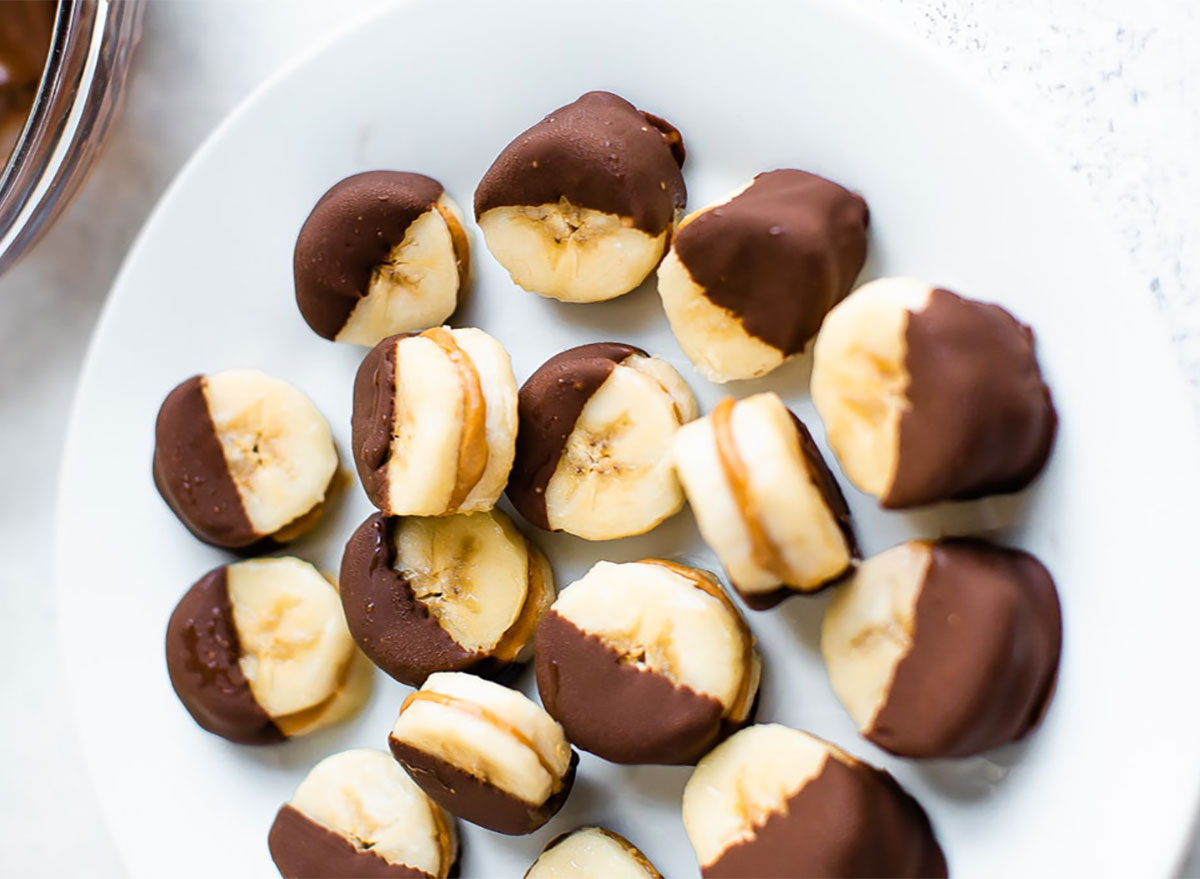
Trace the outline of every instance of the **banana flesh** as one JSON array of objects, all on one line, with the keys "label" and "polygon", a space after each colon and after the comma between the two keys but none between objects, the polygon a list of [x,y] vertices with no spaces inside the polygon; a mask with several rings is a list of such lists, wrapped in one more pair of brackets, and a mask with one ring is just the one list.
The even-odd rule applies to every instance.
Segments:
[{"label": "banana flesh", "polygon": [[374,271],[366,295],[357,303],[335,340],[371,347],[390,335],[424,329],[442,324],[455,309],[461,284],[465,279],[467,238],[461,212],[457,205],[443,193],[438,202],[410,225],[403,240],[393,248],[386,262]]},{"label": "banana flesh", "polygon": [[557,203],[532,206],[508,206],[491,208],[478,219],[490,252],[507,270],[516,284],[529,291],[565,302],[593,302],[611,299],[631,291],[645,279],[661,259],[670,235],[669,229],[655,236],[635,228],[629,219],[572,204],[564,198]]},{"label": "banana flesh", "polygon": [[252,528],[260,535],[271,535],[318,507],[325,499],[327,489],[338,467],[338,456],[328,423],[308,398],[292,385],[256,370],[229,370],[204,377],[203,386],[208,409],[227,465]]}]

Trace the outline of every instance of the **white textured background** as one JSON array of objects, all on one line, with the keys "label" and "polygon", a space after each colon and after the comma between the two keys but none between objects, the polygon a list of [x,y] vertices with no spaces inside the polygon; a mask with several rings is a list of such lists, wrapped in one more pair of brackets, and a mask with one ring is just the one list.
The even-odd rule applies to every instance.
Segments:
[{"label": "white textured background", "polygon": [[[154,202],[182,163],[225,113],[275,69],[341,24],[383,4],[377,0],[152,0],[124,112],[94,176],[66,216],[32,254],[0,281],[0,560],[0,877],[86,876],[98,879],[122,875],[81,766],[62,693],[53,616],[51,531],[57,466],[69,404],[90,331],[121,258]],[[1012,108],[1034,138],[1049,145],[1065,173],[1074,173],[1087,185],[1097,214],[1118,232],[1143,286],[1132,294],[1153,297],[1161,308],[1171,340],[1200,403],[1200,51],[1200,3],[1184,0],[842,0],[932,48],[968,79],[984,85]],[[1184,872],[1200,876],[1200,861],[1194,853]],[[99,717],[93,723],[122,723],[121,717]]]}]

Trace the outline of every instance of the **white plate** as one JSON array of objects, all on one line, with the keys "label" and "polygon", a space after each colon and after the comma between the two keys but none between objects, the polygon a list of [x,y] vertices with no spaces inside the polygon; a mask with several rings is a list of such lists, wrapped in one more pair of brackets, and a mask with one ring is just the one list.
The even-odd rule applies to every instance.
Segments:
[{"label": "white plate", "polygon": [[[243,105],[194,158],[165,197],[127,260],[92,345],[74,413],[63,472],[57,560],[63,650],[88,765],[118,845],[133,876],[273,875],[265,838],[276,809],[318,758],[349,746],[383,746],[405,688],[382,678],[368,710],[353,722],[303,740],[258,750],[230,745],[196,728],[171,693],[161,654],[166,619],[186,586],[229,556],[192,540],[157,496],[149,478],[153,419],[163,395],[186,375],[232,367],[260,367],[300,385],[329,416],[346,461],[351,379],[363,351],[322,341],[305,328],[291,297],[291,251],[297,228],[321,191],[342,176],[374,167],[412,169],[434,175],[469,209],[475,183],[502,145],[541,115],[592,88],[609,88],[677,124],[685,136],[690,205],[704,204],[761,169],[798,165],[863,191],[873,212],[869,275],[912,273],[976,297],[1002,302],[1034,326],[1063,423],[1050,469],[1024,497],[908,514],[882,513],[870,499],[848,490],[864,549],[872,553],[909,536],[984,530],[1038,553],[1055,573],[1065,608],[1065,643],[1058,693],[1044,726],[1030,740],[977,759],[922,764],[890,758],[859,740],[828,686],[815,645],[824,598],[799,598],[750,618],[767,657],[760,717],[809,729],[891,769],[928,809],[955,874],[1164,874],[1174,866],[1187,836],[1200,781],[1200,702],[1195,695],[1200,598],[1181,552],[1200,534],[1196,432],[1166,340],[1143,293],[1130,285],[1111,243],[1016,128],[919,52],[825,4],[612,1],[590,6],[547,0],[473,4],[427,0],[398,6],[304,59]],[[527,839],[466,830],[464,876],[519,876],[548,837],[583,821],[602,822],[630,836],[672,878],[697,872],[677,812],[687,769],[614,767],[585,756],[571,801],[550,825]],[[651,287],[601,306],[563,306],[514,288],[475,235],[476,292],[460,322],[480,325],[508,345],[520,381],[548,356],[583,341],[619,338],[661,353],[683,371],[707,408],[722,392],[695,375],[671,337]],[[686,512],[649,535],[606,545],[538,534],[565,585],[595,560],[676,554],[713,566]],[[294,552],[335,571],[344,539],[370,509],[357,487]],[[822,437],[806,393],[808,362],[804,359],[734,392],[780,389]]]}]

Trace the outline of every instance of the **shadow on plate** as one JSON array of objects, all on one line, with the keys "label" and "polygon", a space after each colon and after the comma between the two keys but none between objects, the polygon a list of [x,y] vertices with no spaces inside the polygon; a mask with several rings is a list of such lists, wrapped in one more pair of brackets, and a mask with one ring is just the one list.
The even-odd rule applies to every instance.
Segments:
[{"label": "shadow on plate", "polygon": [[[771,372],[759,378],[733,381],[716,387],[723,389],[721,396],[731,395],[740,399],[756,394],[774,391],[786,401],[801,394],[808,399],[813,360],[813,345],[811,341],[803,352],[796,355]],[[806,422],[806,426],[812,426]]]},{"label": "shadow on plate", "polygon": [[1003,535],[1027,519],[1026,509],[1031,504],[1033,495],[1037,490],[1036,486],[1015,494],[995,495],[971,501],[947,502],[900,513],[914,535],[930,539],[953,536],[978,536],[1004,543]]},{"label": "shadow on plate", "polygon": [[797,593],[787,598],[774,611],[783,617],[802,646],[815,656],[820,658],[821,627],[825,612],[834,593],[834,587],[830,586],[812,594]]},{"label": "shadow on plate", "polygon": [[[322,759],[347,748],[345,723],[338,723],[309,734],[290,739],[280,743],[260,746],[245,746],[227,743],[231,761],[253,763],[267,769],[295,775],[298,780]],[[371,743],[371,747],[386,749],[386,737],[378,743]]]},{"label": "shadow on plate", "polygon": [[[590,336],[598,340],[622,341],[632,334],[645,330],[663,319],[661,306],[657,292],[655,272],[651,274],[645,281],[631,292],[614,299],[595,303],[565,303],[543,297],[542,305],[550,313],[552,322],[580,327],[586,330]],[[538,294],[516,290],[521,294],[534,297]]]},{"label": "shadow on plate", "polygon": [[1018,766],[1029,747],[1029,741],[1025,740],[1000,747],[985,754],[969,758],[921,761],[912,761],[924,781],[950,799],[963,802],[980,800],[990,795],[1001,785],[1012,770]]},{"label": "shadow on plate", "polygon": [[620,787],[624,795],[666,806],[672,809],[677,809],[682,800],[683,789],[694,767],[690,766],[623,766],[619,767],[622,775]]}]

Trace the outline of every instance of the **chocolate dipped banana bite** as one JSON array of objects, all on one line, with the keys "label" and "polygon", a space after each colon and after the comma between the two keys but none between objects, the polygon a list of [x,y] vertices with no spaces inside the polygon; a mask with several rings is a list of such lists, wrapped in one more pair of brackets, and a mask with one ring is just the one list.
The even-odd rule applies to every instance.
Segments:
[{"label": "chocolate dipped banana bite", "polygon": [[167,668],[172,687],[191,716],[203,729],[240,744],[267,744],[312,732],[350,716],[367,701],[375,670],[355,646],[348,630],[335,587],[312,565],[295,557],[246,560],[214,569],[194,584],[182,598],[169,619],[165,644]]},{"label": "chocolate dipped banana bite", "polygon": [[502,834],[523,835],[542,827],[562,807],[572,787],[578,758],[558,723],[540,707],[516,690],[462,672],[440,672],[429,676],[422,687],[407,697],[389,737],[391,752],[413,779],[432,799],[458,817]]},{"label": "chocolate dipped banana bite", "polygon": [[373,171],[353,175],[332,186],[319,200],[301,228],[294,250],[293,267],[296,301],[305,320],[316,334],[328,339],[371,347],[387,336],[439,326],[453,313],[468,273],[469,246],[461,211],[439,182],[421,174],[392,171]]},{"label": "chocolate dipped banana bite", "polygon": [[1060,604],[1053,580],[1043,565],[1030,554],[974,539],[955,538],[932,541],[912,540],[866,560],[836,594],[825,614],[820,644],[835,692],[866,738],[891,753],[913,757],[965,757],[1026,736],[1044,714],[1056,679],[1062,636]]},{"label": "chocolate dipped banana bite", "polygon": [[618,95],[596,90],[557,110],[518,136],[503,150],[481,180],[475,192],[475,216],[490,251],[522,289],[567,302],[593,302],[615,298],[637,287],[654,269],[665,252],[678,215],[686,202],[686,190],[680,170],[685,155],[679,131],[660,118],[639,110]]},{"label": "chocolate dipped banana bite", "polygon": [[924,810],[887,772],[860,762],[829,743],[807,733],[776,724],[749,726],[716,748],[700,762],[684,787],[682,814],[685,827],[705,879],[790,879],[794,877],[946,877],[947,865]]},{"label": "chocolate dipped banana bite", "polygon": [[649,559],[625,564],[599,561],[584,577],[564,589],[538,627],[535,643],[538,689],[547,711],[561,724],[572,743],[615,763],[692,764],[718,741],[747,722],[755,706],[762,664],[751,632],[733,602],[709,573],[666,560]]},{"label": "chocolate dipped banana bite", "polygon": [[607,540],[645,533],[682,509],[684,497],[669,458],[672,440],[679,427],[697,417],[697,404],[691,391],[671,364],[624,343],[604,342],[576,347],[549,358],[522,386],[519,397],[519,428],[513,472],[506,492],[515,507],[529,522],[547,530],[563,531],[591,540]]},{"label": "chocolate dipped banana bite", "polygon": [[280,544],[298,537],[316,525],[338,465],[338,453],[327,421],[303,392],[283,381],[256,370],[231,370],[189,378],[172,390],[161,405],[156,422],[152,472],[158,492],[187,529],[206,543],[229,549],[243,549],[267,540]]},{"label": "chocolate dipped banana bite", "polygon": [[553,573],[544,554],[517,530],[508,517],[499,510],[439,517],[369,517],[348,540],[341,566],[341,597],[349,628],[360,648],[380,669],[403,683],[419,687],[432,672],[465,671],[506,682],[531,658],[534,629],[555,596]]},{"label": "chocolate dipped banana bite", "polygon": [[658,289],[675,337],[698,371],[708,380],[719,382],[763,376],[806,348],[828,311],[848,294],[864,262],[867,250],[868,207],[860,196],[824,178],[800,170],[784,169],[763,173],[726,198],[688,215],[680,223],[670,250],[658,269]]},{"label": "chocolate dipped banana bite", "polygon": [[355,379],[352,420],[352,450],[360,479],[370,501],[387,516],[434,516],[490,510],[504,489],[513,460],[517,427],[517,390],[509,356],[499,342],[480,329],[437,327],[418,334],[393,335],[372,348],[360,366]]},{"label": "chocolate dipped banana bite", "polygon": [[860,489],[879,498],[884,508],[903,509],[949,500],[966,500],[1023,489],[1040,473],[1049,456],[1057,424],[1056,413],[1037,361],[1033,332],[1000,306],[975,301],[911,278],[885,278],[860,287],[830,313],[815,344],[811,390],[814,403],[826,427],[828,442],[849,479]]},{"label": "chocolate dipped banana bite", "polygon": [[367,747],[337,753],[321,761],[308,773],[288,802],[280,808],[269,832],[268,843],[271,855],[283,879],[445,879],[456,872],[459,850],[455,820],[428,797],[387,753]]}]

